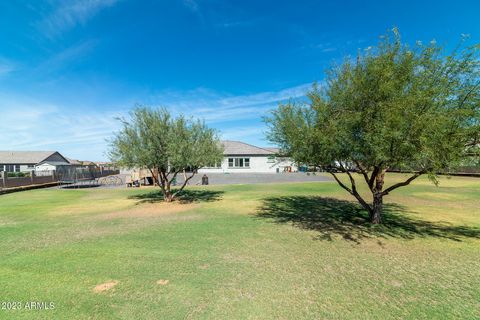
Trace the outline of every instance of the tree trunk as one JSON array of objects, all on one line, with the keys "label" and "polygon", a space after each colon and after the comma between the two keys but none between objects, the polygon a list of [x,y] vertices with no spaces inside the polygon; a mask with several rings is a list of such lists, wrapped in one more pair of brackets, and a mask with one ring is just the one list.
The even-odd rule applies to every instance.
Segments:
[{"label": "tree trunk", "polygon": [[370,213],[370,217],[371,223],[376,224],[380,224],[381,222],[382,215],[383,211],[383,195],[380,193],[382,192],[378,192],[373,195],[373,207],[371,212]]},{"label": "tree trunk", "polygon": [[171,191],[170,187],[170,183],[168,182],[166,182],[165,190],[164,194],[164,198],[165,202],[172,202],[174,198],[174,196]]},{"label": "tree trunk", "polygon": [[167,191],[166,193],[165,191],[164,197],[164,201],[167,202],[171,202],[175,199],[174,198],[171,192]]},{"label": "tree trunk", "polygon": [[372,189],[373,195],[373,203],[372,210],[370,214],[371,223],[376,224],[380,224],[381,222],[383,211],[383,194],[382,192],[384,183],[384,179],[386,168],[381,170],[377,170],[377,174],[375,178],[375,184],[373,190]]}]

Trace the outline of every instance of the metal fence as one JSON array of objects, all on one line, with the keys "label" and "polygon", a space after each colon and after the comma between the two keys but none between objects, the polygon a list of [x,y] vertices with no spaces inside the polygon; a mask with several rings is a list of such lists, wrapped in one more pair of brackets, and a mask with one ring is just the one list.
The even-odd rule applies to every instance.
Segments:
[{"label": "metal fence", "polygon": [[103,170],[99,168],[74,168],[65,166],[65,168],[59,167],[53,171],[32,171],[25,177],[8,177],[7,172],[0,172],[0,189],[5,189],[41,185],[54,185],[60,183],[64,184],[75,183],[81,181],[92,180],[112,175],[118,174],[119,170]]}]

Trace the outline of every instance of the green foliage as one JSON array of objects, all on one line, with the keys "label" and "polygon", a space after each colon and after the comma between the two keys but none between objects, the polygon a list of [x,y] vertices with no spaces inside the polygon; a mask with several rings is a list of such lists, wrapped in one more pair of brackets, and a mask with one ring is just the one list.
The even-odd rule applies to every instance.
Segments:
[{"label": "green foliage", "polygon": [[[402,42],[398,32],[395,28],[391,35],[384,36],[377,48],[370,48],[353,60],[348,58],[340,65],[333,67],[328,71],[324,86],[315,85],[308,95],[308,102],[304,104],[293,102],[281,105],[265,120],[270,127],[268,139],[278,144],[298,162],[344,172],[360,170],[373,193],[382,191],[384,171],[391,169],[398,169],[416,171],[420,174],[427,173],[433,178],[435,173],[451,170],[467,158],[478,157],[478,146],[480,142],[480,77],[479,46],[465,47],[462,42],[452,54],[445,55],[444,50],[433,41],[427,45],[418,43],[412,48]],[[355,189],[353,184],[349,192]]]},{"label": "green foliage", "polygon": [[30,176],[29,173],[19,172],[8,172],[7,175],[7,177],[18,178]]},{"label": "green foliage", "polygon": [[478,47],[470,47],[445,57],[441,48],[433,42],[427,46],[418,43],[413,50],[401,43],[399,34],[395,32],[393,39],[385,37],[376,50],[369,49],[355,61],[346,60],[343,64],[332,68],[323,87],[316,86],[308,93],[309,103],[305,105],[290,103],[280,106],[267,121],[271,126],[269,140],[279,144],[296,159],[302,162],[322,166],[335,165],[334,161],[358,161],[371,170],[375,166],[416,170],[441,171],[448,169],[466,156],[473,141],[479,144],[480,119],[479,70]]},{"label": "green foliage", "polygon": [[216,131],[207,127],[204,122],[188,119],[181,115],[175,118],[165,109],[153,109],[145,107],[137,107],[131,113],[131,121],[122,120],[123,129],[117,133],[111,144],[110,158],[119,165],[130,168],[146,168],[151,170],[166,195],[166,199],[171,200],[170,185],[178,173],[184,171],[192,171],[191,179],[197,170],[212,163],[219,162],[223,159],[223,152]]}]

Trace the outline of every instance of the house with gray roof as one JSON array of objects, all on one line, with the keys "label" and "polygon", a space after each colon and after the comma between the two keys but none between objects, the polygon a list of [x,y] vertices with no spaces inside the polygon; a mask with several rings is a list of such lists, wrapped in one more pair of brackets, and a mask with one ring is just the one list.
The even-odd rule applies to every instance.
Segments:
[{"label": "house with gray roof", "polygon": [[66,158],[56,151],[0,151],[0,171],[11,172],[23,172],[49,170],[55,170],[59,166],[68,166],[70,164]]},{"label": "house with gray roof", "polygon": [[277,148],[264,148],[238,141],[224,140],[222,143],[224,150],[224,158],[222,162],[211,166],[200,169],[198,173],[272,173],[288,171],[297,171],[297,167],[290,158],[279,156]]}]

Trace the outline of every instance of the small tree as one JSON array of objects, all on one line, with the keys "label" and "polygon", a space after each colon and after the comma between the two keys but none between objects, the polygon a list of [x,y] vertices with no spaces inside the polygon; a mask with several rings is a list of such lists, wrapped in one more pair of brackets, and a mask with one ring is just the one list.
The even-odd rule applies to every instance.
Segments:
[{"label": "small tree", "polygon": [[[113,161],[124,167],[133,168],[146,168],[150,171],[154,180],[160,187],[165,201],[170,202],[183,190],[189,180],[193,178],[197,170],[205,166],[223,161],[223,151],[219,140],[216,131],[206,126],[203,122],[190,120],[181,115],[175,118],[165,109],[153,109],[145,107],[137,107],[131,113],[131,121],[121,119],[123,126],[122,130],[116,134],[111,143],[110,155]],[[180,172],[192,171],[190,175],[186,175],[182,185],[173,192],[171,188],[172,183]]]},{"label": "small tree", "polygon": [[[279,145],[298,162],[320,167],[329,172],[342,188],[349,192],[368,211],[372,223],[380,223],[384,197],[394,190],[407,185],[422,174],[427,174],[436,183],[435,174],[449,170],[468,156],[478,157],[480,137],[480,111],[478,46],[465,48],[461,46],[450,55],[445,56],[442,49],[433,42],[426,46],[419,43],[412,49],[402,43],[398,32],[394,28],[393,37],[385,36],[376,49],[370,49],[357,57],[356,61],[346,60],[342,65],[334,67],[329,71],[323,88],[315,85],[308,95],[308,103],[291,102],[279,106],[266,120],[270,128],[268,135],[269,140]],[[408,179],[385,188],[385,178],[386,170],[399,169],[414,172]],[[354,172],[359,172],[373,196],[372,204],[365,200],[357,190],[357,184]],[[337,176],[337,172],[347,173],[349,183],[345,183]]]}]

